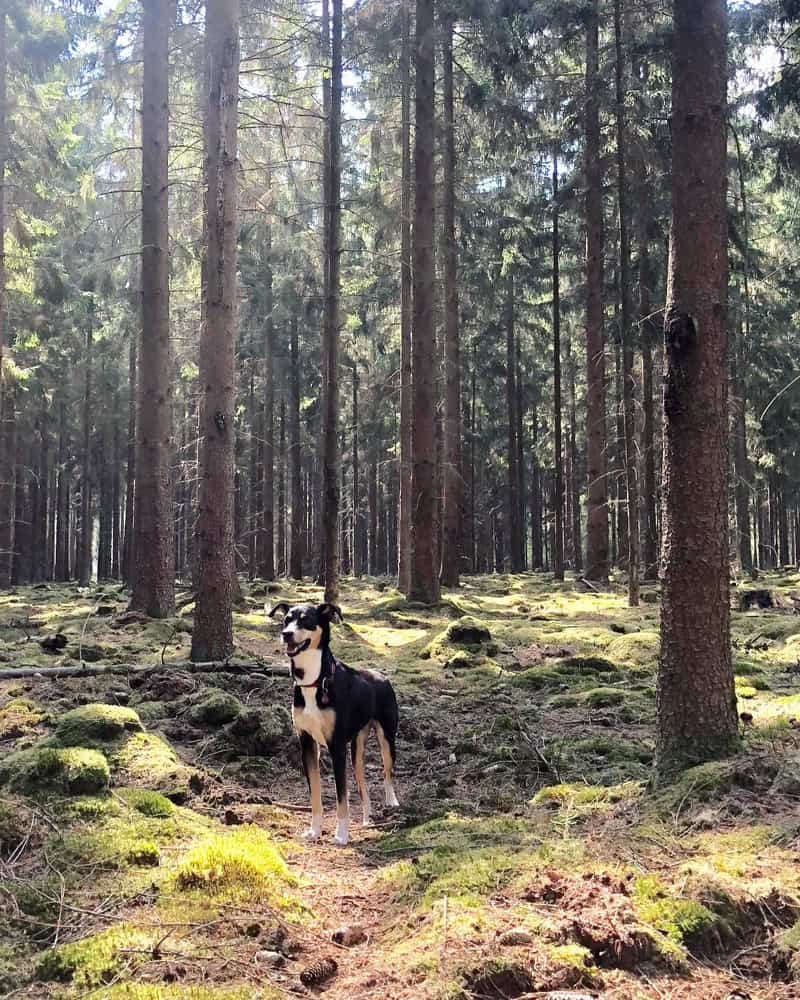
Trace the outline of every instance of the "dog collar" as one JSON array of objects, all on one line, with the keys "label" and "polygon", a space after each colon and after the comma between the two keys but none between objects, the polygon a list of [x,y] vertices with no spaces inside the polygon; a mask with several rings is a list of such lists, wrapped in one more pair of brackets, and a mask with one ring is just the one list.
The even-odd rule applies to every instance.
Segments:
[{"label": "dog collar", "polygon": [[324,677],[318,677],[316,681],[309,684],[300,684],[295,679],[294,686],[302,688],[319,688],[322,694],[321,701],[323,705],[329,704],[330,698],[328,692],[328,686],[334,675],[336,670],[336,661],[334,657],[331,657],[331,667],[330,674],[326,674]]}]

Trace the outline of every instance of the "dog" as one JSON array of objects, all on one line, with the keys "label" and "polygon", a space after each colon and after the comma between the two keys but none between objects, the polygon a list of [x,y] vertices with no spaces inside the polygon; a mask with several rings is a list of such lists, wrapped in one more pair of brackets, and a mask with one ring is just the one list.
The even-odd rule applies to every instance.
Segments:
[{"label": "dog", "polygon": [[337,797],[337,823],[333,843],[345,846],[349,838],[349,812],[346,750],[349,745],[365,826],[371,823],[371,803],[364,770],[365,742],[371,730],[377,734],[383,764],[385,803],[391,809],[399,806],[393,783],[399,710],[395,692],[389,681],[377,671],[351,668],[337,659],[330,650],[330,626],[343,620],[341,608],[331,603],[290,605],[281,601],[268,611],[269,617],[283,613],[281,638],[291,663],[291,674],[294,682],[293,719],[300,743],[303,766],[311,797],[312,819],[304,838],[313,842],[321,838],[323,814],[319,764],[320,746],[326,746],[332,758]]}]

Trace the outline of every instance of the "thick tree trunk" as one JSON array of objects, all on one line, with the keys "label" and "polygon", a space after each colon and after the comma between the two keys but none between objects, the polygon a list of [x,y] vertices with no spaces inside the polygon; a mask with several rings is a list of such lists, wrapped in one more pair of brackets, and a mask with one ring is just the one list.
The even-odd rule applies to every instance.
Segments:
[{"label": "thick tree trunk", "polygon": [[85,347],[85,375],[82,417],[81,483],[80,492],[80,532],[76,556],[78,581],[83,586],[87,586],[91,577],[92,563],[93,512],[92,505],[92,457],[91,450],[92,404],[93,333],[94,317],[94,297],[91,296],[87,323]]},{"label": "thick tree trunk", "polygon": [[519,528],[519,554],[523,571],[527,569],[527,541],[526,526],[527,516],[526,493],[526,474],[524,424],[525,413],[520,340],[517,336],[516,341],[516,371],[515,375],[516,401],[515,409],[517,421],[516,439],[517,447],[517,466],[518,476],[517,493],[519,500],[518,524]]},{"label": "thick tree trunk", "polygon": [[656,343],[656,326],[653,314],[653,277],[649,246],[648,228],[650,200],[643,158],[639,155],[637,159],[637,217],[639,320],[642,354],[642,394],[641,449],[643,469],[643,494],[641,498],[643,574],[645,580],[655,581],[658,577],[657,481],[656,474],[654,382],[653,367],[653,349]]},{"label": "thick tree trunk", "polygon": [[441,585],[448,588],[458,587],[459,581],[463,527],[461,445],[461,387],[458,292],[457,281],[458,255],[456,239],[456,198],[455,194],[456,172],[453,69],[453,19],[448,15],[443,21],[443,136],[444,158],[443,198],[444,288],[444,349],[445,405],[443,447],[443,493]]},{"label": "thick tree trunk", "polygon": [[69,484],[70,476],[67,467],[66,403],[62,400],[59,407],[59,431],[57,465],[55,550],[54,579],[60,582],[69,580]]},{"label": "thick tree trunk", "polygon": [[509,556],[511,572],[517,573],[522,571],[521,544],[522,533],[519,518],[520,503],[519,494],[518,442],[517,438],[518,426],[517,411],[515,322],[516,318],[515,287],[513,274],[509,271],[506,277],[506,293],[505,316],[506,338],[506,406],[507,442],[507,506],[504,521],[507,528],[507,551]]},{"label": "thick tree trunk", "polygon": [[141,272],[142,321],[139,365],[137,434],[136,539],[136,571],[130,606],[154,618],[166,618],[174,612],[174,542],[170,472],[172,441],[172,384],[173,366],[169,304],[169,48],[171,0],[145,0],[143,7],[142,188],[142,247]]},{"label": "thick tree trunk", "polygon": [[99,505],[98,568],[97,573],[98,581],[111,579],[112,550],[112,515],[113,499],[111,435],[107,417],[104,422],[100,446],[99,463]]},{"label": "thick tree trunk", "polygon": [[585,135],[586,229],[586,345],[587,367],[586,424],[587,500],[587,554],[585,575],[587,579],[602,582],[608,579],[609,561],[608,483],[606,472],[605,355],[603,321],[604,242],[603,175],[599,105],[600,91],[599,66],[599,1],[592,0],[588,12],[586,54]]},{"label": "thick tree trunk", "polygon": [[615,0],[614,17],[616,60],[616,121],[621,310],[622,381],[628,550],[627,570],[628,574],[628,600],[631,608],[639,605],[640,564],[639,541],[639,515],[634,396],[633,358],[634,352],[632,314],[630,240],[628,200],[626,116],[625,112],[626,82],[622,30],[622,0]]},{"label": "thick tree trunk", "polygon": [[121,567],[120,563],[121,549],[121,478],[120,474],[122,453],[121,446],[119,420],[119,397],[115,394],[113,409],[114,414],[113,423],[113,451],[111,475],[112,479],[112,548],[111,577],[116,580],[120,580]]},{"label": "thick tree trunk", "polygon": [[411,52],[410,31],[410,0],[401,0],[401,140],[402,150],[401,183],[401,252],[400,257],[401,285],[400,444],[400,484],[398,526],[398,589],[407,594],[410,586],[411,556],[412,436],[413,414],[411,340],[412,312],[411,227],[411,156],[410,133],[411,76],[410,71]]},{"label": "thick tree trunk", "polygon": [[291,517],[291,539],[289,569],[289,575],[295,579],[302,579],[304,559],[304,522],[300,425],[300,395],[299,372],[298,327],[298,314],[299,304],[294,305],[290,321],[290,401],[289,424],[288,472],[290,487]]},{"label": "thick tree trunk", "polygon": [[[4,344],[7,325],[5,236],[6,220],[6,164],[8,153],[7,79],[7,33],[6,2],[0,4],[0,589],[10,586],[14,543],[14,452],[11,448],[14,420],[13,416],[13,391],[6,370]],[[12,399],[9,404],[7,397]]]},{"label": "thick tree trunk", "polygon": [[129,397],[125,511],[122,565],[122,579],[132,589],[135,575],[135,524],[134,519],[135,503],[136,461],[136,443],[137,379],[137,337],[132,334],[129,349]]},{"label": "thick tree trunk", "polygon": [[750,514],[751,473],[747,445],[746,422],[747,405],[745,367],[751,332],[750,263],[750,238],[749,205],[744,165],[738,133],[734,131],[737,153],[739,184],[744,226],[744,329],[740,323],[731,359],[733,400],[732,405],[734,453],[735,499],[739,559],[742,572],[752,576],[753,564]]},{"label": "thick tree trunk", "polygon": [[326,235],[327,285],[324,322],[323,365],[325,382],[323,431],[324,439],[323,487],[323,545],[325,557],[325,601],[336,603],[339,593],[339,509],[340,505],[339,394],[338,378],[341,240],[341,162],[342,148],[341,125],[342,97],[342,0],[332,0],[331,81],[331,98],[328,134],[328,165],[329,229]]},{"label": "thick tree trunk", "polygon": [[34,540],[33,547],[34,561],[32,573],[34,581],[44,581],[50,578],[51,554],[53,538],[49,531],[51,498],[50,493],[50,439],[47,403],[44,399],[38,426],[39,434],[39,451],[37,477],[39,486],[38,493],[38,515],[33,524]]},{"label": "thick tree trunk", "polygon": [[279,418],[279,448],[277,494],[278,509],[276,567],[278,576],[285,576],[287,572],[286,545],[286,409],[284,396],[281,394]]},{"label": "thick tree trunk", "polygon": [[554,509],[552,567],[554,578],[558,581],[564,580],[564,534],[563,519],[564,497],[562,427],[561,331],[560,280],[560,217],[559,192],[558,149],[554,148],[552,158],[552,257],[553,333],[554,411],[554,448],[553,505]]},{"label": "thick tree trunk", "polygon": [[657,692],[658,727],[657,770],[662,777],[682,767],[729,754],[738,746],[738,724],[731,657],[728,537],[728,390],[726,303],[728,278],[726,185],[727,165],[727,18],[725,0],[710,0],[700,6],[692,0],[674,0],[672,223],[665,322],[664,457],[664,532],[661,647]]},{"label": "thick tree trunk", "polygon": [[191,656],[194,661],[220,660],[230,655],[233,649],[232,606],[234,576],[233,501],[234,416],[237,211],[237,125],[239,58],[239,0],[219,0],[206,6],[205,37],[206,88],[204,208],[207,246],[204,261],[205,320],[200,342],[200,436],[199,493],[197,525],[197,595]]},{"label": "thick tree trunk", "polygon": [[262,501],[261,534],[259,546],[259,574],[267,581],[275,578],[274,515],[274,468],[275,464],[274,431],[275,420],[274,413],[275,380],[274,375],[274,285],[272,262],[272,224],[267,223],[264,252],[266,256],[265,291],[264,384]]},{"label": "thick tree trunk", "polygon": [[434,69],[435,35],[433,0],[417,0],[416,41],[416,110],[414,142],[415,198],[413,237],[413,293],[412,361],[413,421],[412,444],[412,550],[409,598],[429,605],[438,603],[440,596],[438,554],[438,491],[436,461],[436,408],[437,360],[435,326],[435,297],[434,223],[435,205],[434,145],[435,122],[434,107]]},{"label": "thick tree trunk", "polygon": [[531,482],[531,549],[532,569],[537,570],[543,569],[545,560],[544,551],[542,498],[542,475],[538,455],[539,422],[538,413],[538,397],[535,393],[532,411],[532,447],[533,463]]},{"label": "thick tree trunk", "polygon": [[570,342],[569,396],[570,416],[569,464],[570,470],[569,484],[570,498],[572,550],[573,568],[576,572],[583,572],[583,558],[581,528],[580,495],[580,461],[577,448],[577,410],[576,387],[576,364],[572,355]]}]

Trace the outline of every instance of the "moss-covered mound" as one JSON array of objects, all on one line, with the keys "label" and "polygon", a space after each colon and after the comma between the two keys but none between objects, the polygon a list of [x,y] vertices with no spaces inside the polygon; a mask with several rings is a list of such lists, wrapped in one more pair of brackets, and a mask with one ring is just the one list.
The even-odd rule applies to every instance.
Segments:
[{"label": "moss-covered mound", "polygon": [[235,696],[221,691],[215,691],[206,696],[203,700],[192,707],[190,714],[192,721],[201,725],[217,726],[232,722],[242,712],[242,704]]},{"label": "moss-covered mound", "polygon": [[444,632],[442,638],[445,643],[460,645],[476,645],[490,640],[491,636],[490,630],[484,622],[470,616],[464,616],[451,623]]},{"label": "moss-covered mound", "polygon": [[114,773],[115,781],[123,785],[148,789],[157,792],[178,804],[185,802],[191,790],[199,790],[202,784],[199,773],[182,762],[170,745],[154,733],[141,732],[133,734],[115,751],[108,756]]},{"label": "moss-covered mound", "polygon": [[123,924],[75,942],[61,945],[46,952],[39,958],[34,972],[39,980],[71,983],[82,990],[95,988],[116,978],[127,965],[134,965],[135,959],[132,950],[145,948],[151,942],[145,933],[128,925]]},{"label": "moss-covered mound", "polygon": [[79,747],[62,748],[41,746],[12,754],[0,762],[0,785],[26,794],[57,793],[72,795],[93,794],[107,789],[110,781],[110,769],[105,757],[96,750]]},{"label": "moss-covered mound", "polygon": [[179,865],[176,875],[176,885],[183,890],[200,889],[209,894],[230,899],[267,899],[280,904],[283,896],[282,890],[295,882],[269,834],[253,825],[247,824],[224,833],[212,836],[190,850]]},{"label": "moss-covered mound", "polygon": [[100,750],[123,740],[133,733],[142,731],[142,724],[135,710],[123,706],[103,704],[89,704],[72,710],[64,714],[57,723],[55,734],[55,742],[62,747],[91,747]]}]

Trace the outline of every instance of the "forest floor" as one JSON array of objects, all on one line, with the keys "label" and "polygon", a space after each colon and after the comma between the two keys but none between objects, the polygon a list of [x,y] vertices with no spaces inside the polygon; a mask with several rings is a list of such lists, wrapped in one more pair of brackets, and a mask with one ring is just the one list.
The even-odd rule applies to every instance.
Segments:
[{"label": "forest floor", "polygon": [[[182,591],[178,617],[159,623],[126,613],[127,595],[117,587],[38,586],[0,595],[0,996],[141,1000],[258,1000],[322,994],[345,1000],[443,1000],[537,996],[724,1000],[790,1000],[800,990],[800,574],[761,578],[774,606],[745,610],[747,584],[734,591],[733,636],[743,747],[737,759],[692,769],[673,786],[654,792],[646,786],[652,763],[659,605],[656,587],[645,587],[642,607],[629,610],[620,584],[597,593],[575,580],[558,586],[547,574],[469,578],[434,611],[408,604],[385,580],[345,581],[341,598],[346,623],[334,628],[333,651],[348,664],[381,668],[396,686],[401,707],[397,780],[401,808],[363,829],[355,791],[351,845],[301,843],[308,800],[290,720],[291,689],[274,624],[264,617],[264,602],[320,597],[311,585],[248,584],[235,618],[238,653],[253,669],[239,674],[187,670],[192,596]],[[21,666],[79,665],[83,661],[115,668],[102,676],[6,678],[2,672]],[[334,800],[332,772],[323,760],[327,839],[333,832]],[[381,786],[377,747],[369,746],[367,770],[376,803]],[[67,647],[48,655],[39,640],[59,632]],[[125,667],[149,663],[157,669],[138,675]]]}]

